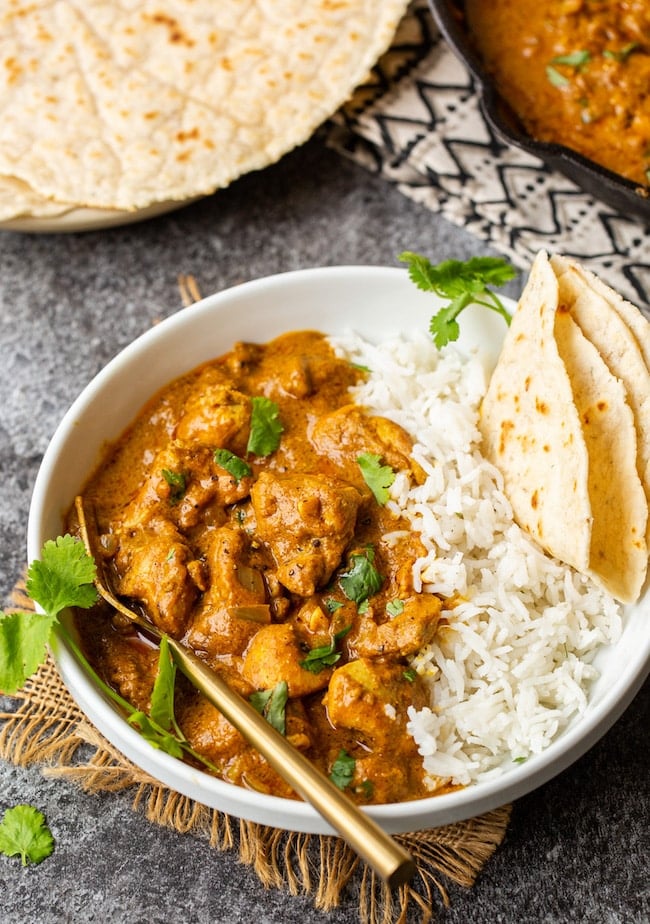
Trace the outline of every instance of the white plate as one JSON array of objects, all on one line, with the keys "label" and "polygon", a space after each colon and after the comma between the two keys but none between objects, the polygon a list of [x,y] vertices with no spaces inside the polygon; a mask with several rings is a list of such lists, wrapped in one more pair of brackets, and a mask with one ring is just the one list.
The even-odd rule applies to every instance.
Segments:
[{"label": "white plate", "polygon": [[0,222],[0,230],[37,234],[44,233],[73,233],[107,229],[124,226],[169,213],[197,201],[200,197],[194,197],[190,199],[158,202],[144,208],[127,211],[112,209],[84,208],[72,208],[58,215],[43,217],[26,216],[7,220]]},{"label": "white plate", "polygon": [[[95,465],[104,442],[118,436],[154,392],[180,374],[229,350],[236,340],[265,341],[285,331],[310,328],[337,334],[351,327],[372,341],[412,327],[426,328],[437,303],[434,297],[416,289],[403,269],[364,267],[340,267],[299,271],[254,281],[209,297],[154,327],[119,354],[85,389],[61,422],[43,459],[34,490],[28,526],[28,560],[39,557],[43,542],[62,533],[62,517]],[[567,767],[598,740],[626,708],[648,673],[650,662],[650,620],[647,593],[637,606],[626,608],[622,637],[616,645],[602,650],[595,661],[601,675],[591,689],[587,709],[540,755],[508,768],[500,777],[455,792],[412,802],[371,807],[366,810],[390,833],[405,832],[455,822],[489,810],[526,794]],[[62,641],[56,639],[52,652],[65,682],[76,701],[101,732],[131,760],[167,786],[226,813],[276,827],[316,833],[333,833],[312,807],[304,803],[260,794],[217,780],[149,746],[93,686]],[[462,316],[460,348],[479,350],[489,365],[495,361],[504,332],[503,320],[483,309],[468,309]]]}]

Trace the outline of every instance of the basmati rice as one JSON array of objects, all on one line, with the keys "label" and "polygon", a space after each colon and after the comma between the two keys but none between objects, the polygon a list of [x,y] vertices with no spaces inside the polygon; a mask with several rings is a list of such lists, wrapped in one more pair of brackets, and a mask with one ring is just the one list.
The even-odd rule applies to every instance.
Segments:
[{"label": "basmati rice", "polygon": [[464,601],[444,613],[450,624],[441,628],[435,641],[412,658],[412,666],[428,681],[431,691],[430,708],[409,711],[409,729],[418,746],[434,789],[442,780],[464,785],[496,775],[513,763],[540,753],[586,707],[590,682],[597,676],[592,661],[599,647],[616,642],[621,631],[620,606],[590,580],[549,557],[514,523],[499,471],[479,454],[478,407],[487,383],[487,374],[478,356],[465,357],[452,345],[438,351],[425,333],[373,345],[352,334],[332,340],[333,346],[352,361],[372,369],[366,380],[354,390],[355,401],[403,426],[415,439],[413,457],[427,474],[424,484],[412,485],[405,474],[398,474],[391,489],[390,507],[420,533],[427,552],[414,566],[414,588],[448,597],[460,594]]}]

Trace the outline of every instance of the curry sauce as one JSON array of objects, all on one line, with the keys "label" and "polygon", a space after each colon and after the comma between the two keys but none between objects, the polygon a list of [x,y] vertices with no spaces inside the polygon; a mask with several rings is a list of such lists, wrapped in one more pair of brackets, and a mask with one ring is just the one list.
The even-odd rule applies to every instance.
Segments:
[{"label": "curry sauce", "polygon": [[[426,682],[409,667],[409,658],[433,639],[441,620],[441,598],[413,590],[412,565],[424,551],[420,540],[372,491],[358,460],[366,458],[417,481],[423,476],[411,458],[412,440],[401,427],[350,402],[349,388],[365,373],[335,355],[327,340],[317,332],[296,332],[262,345],[239,342],[229,353],[176,380],[154,397],[106,455],[84,489],[84,504],[96,514],[102,555],[119,593],[140,607],[160,629],[187,644],[245,697],[267,696],[282,687],[287,695],[281,721],[287,738],[328,775],[345,754],[348,776],[344,790],[357,802],[395,802],[431,795],[432,788],[407,727],[408,709],[429,704]],[[226,780],[264,792],[292,797],[292,791],[210,703],[182,677],[177,678],[176,719],[191,746]],[[158,650],[101,603],[92,611],[78,614],[77,624],[86,652],[101,676],[137,708],[148,711],[157,666]],[[260,441],[260,407],[267,412]],[[77,530],[72,512],[67,528]]]},{"label": "curry sauce", "polygon": [[506,100],[535,140],[562,144],[621,176],[646,186],[650,181],[650,7],[645,0],[537,0],[533,2],[502,0],[466,0],[465,9],[472,38],[502,97]]}]

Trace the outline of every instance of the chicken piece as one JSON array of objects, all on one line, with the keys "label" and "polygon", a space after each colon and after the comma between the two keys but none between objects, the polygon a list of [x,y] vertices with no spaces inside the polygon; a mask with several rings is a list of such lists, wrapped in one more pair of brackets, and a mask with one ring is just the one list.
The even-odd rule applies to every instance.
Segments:
[{"label": "chicken piece", "polygon": [[161,517],[154,517],[137,529],[130,529],[119,534],[119,547],[115,557],[115,563],[119,577],[117,587],[118,593],[141,601],[153,623],[175,638],[181,637],[198,594],[198,589],[191,575],[195,559],[193,553],[172,522]]},{"label": "chicken piece", "polygon": [[276,474],[263,471],[250,492],[257,523],[257,536],[269,546],[277,564],[277,578],[290,591],[305,597],[313,594],[318,587],[324,585],[338,566],[344,551],[354,534],[357,512],[363,496],[355,487],[337,478],[305,474]]},{"label": "chicken piece", "polygon": [[213,448],[226,448],[239,456],[245,453],[249,435],[251,415],[251,401],[248,396],[226,384],[215,382],[200,390],[194,390],[185,408],[185,412],[178,422],[175,433],[176,438],[202,444]]},{"label": "chicken piece", "polygon": [[379,455],[384,462],[397,471],[409,470],[419,484],[425,479],[422,470],[411,458],[413,443],[411,437],[401,426],[382,416],[367,414],[359,405],[346,405],[333,412],[322,416],[316,422],[310,434],[311,441],[317,452],[326,457],[341,470],[343,477],[357,483],[361,477],[356,457],[365,452]]},{"label": "chicken piece", "polygon": [[406,679],[404,675],[405,665],[361,658],[349,662],[334,670],[323,700],[329,719],[333,726],[347,728],[360,734],[368,744],[378,749],[390,746],[393,751],[396,734],[405,734],[407,708],[412,705],[419,707],[426,705],[426,696],[419,682]]},{"label": "chicken piece", "polygon": [[252,477],[244,477],[238,482],[215,462],[213,450],[206,446],[191,446],[180,440],[175,440],[157,454],[149,469],[148,474],[141,488],[129,504],[123,518],[123,527],[127,529],[139,528],[153,515],[159,514],[173,520],[181,530],[188,530],[197,524],[202,517],[207,520],[205,509],[215,503],[221,508],[221,515],[218,519],[225,520],[226,515],[223,509],[247,497],[252,483]]},{"label": "chicken piece", "polygon": [[248,536],[241,531],[227,527],[222,527],[209,533],[209,543],[205,548],[206,563],[209,573],[209,586],[194,616],[185,641],[195,650],[203,653],[210,659],[229,654],[241,655],[253,635],[258,631],[260,623],[271,619],[264,580],[259,570],[250,564],[250,541]]},{"label": "chicken piece", "polygon": [[404,609],[397,615],[378,625],[371,617],[363,618],[357,627],[347,638],[348,649],[364,659],[385,656],[408,656],[415,653],[432,640],[437,630],[442,606],[440,599],[432,594],[419,594],[403,601]]},{"label": "chicken piece", "polygon": [[252,639],[245,654],[242,672],[243,678],[260,691],[271,689],[281,681],[287,681],[289,697],[301,697],[326,687],[332,670],[326,668],[316,673],[310,671],[301,666],[300,662],[304,660],[307,653],[301,648],[292,625],[288,623],[279,623],[262,627]]}]

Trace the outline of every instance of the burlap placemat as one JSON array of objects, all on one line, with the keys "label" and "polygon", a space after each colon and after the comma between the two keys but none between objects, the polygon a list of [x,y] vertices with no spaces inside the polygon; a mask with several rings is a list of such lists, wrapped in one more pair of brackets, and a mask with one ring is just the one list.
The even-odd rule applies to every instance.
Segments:
[{"label": "burlap placemat", "polygon": [[[66,689],[50,657],[12,700],[16,709],[0,712],[0,758],[20,766],[38,765],[45,776],[70,781],[90,793],[133,790],[132,807],[151,822],[205,840],[213,850],[237,850],[240,861],[252,868],[264,886],[310,896],[316,908],[326,912],[345,902],[358,902],[359,918],[365,924],[404,924],[413,912],[425,923],[435,917],[435,906],[450,904],[445,881],[470,888],[484,865],[504,839],[512,809],[508,805],[470,820],[429,830],[397,836],[416,861],[417,874],[412,883],[392,892],[339,837],[289,832],[231,817],[166,788],[123,756],[89,723]],[[32,607],[21,581],[12,594],[12,609],[28,609]]]},{"label": "burlap placemat", "polygon": [[[389,50],[380,60],[367,81],[329,123],[325,135],[328,145],[397,187],[401,192],[498,249],[522,269],[528,269],[540,248],[572,256],[635,304],[650,305],[650,228],[634,217],[615,212],[534,157],[498,139],[482,115],[479,91],[467,70],[441,36],[426,0],[413,0]],[[439,259],[457,256],[440,253]]]}]

